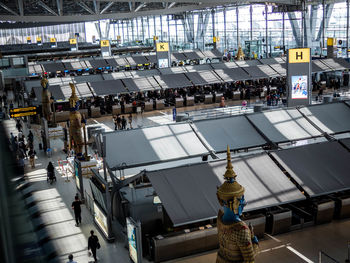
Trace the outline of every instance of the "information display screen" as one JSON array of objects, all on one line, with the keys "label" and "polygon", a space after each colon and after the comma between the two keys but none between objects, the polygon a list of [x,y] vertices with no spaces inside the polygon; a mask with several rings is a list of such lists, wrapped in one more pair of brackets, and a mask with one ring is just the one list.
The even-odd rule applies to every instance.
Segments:
[{"label": "information display screen", "polygon": [[159,68],[168,68],[169,67],[169,63],[168,59],[160,59],[158,60]]},{"label": "information display screen", "polygon": [[130,257],[134,263],[138,263],[137,250],[136,231],[136,227],[134,223],[128,218],[126,218],[127,228],[127,232],[129,249],[129,253]]},{"label": "information display screen", "polygon": [[105,234],[107,236],[108,236],[107,219],[106,215],[105,214],[98,206],[94,201],[94,217],[95,221],[100,227]]},{"label": "information display screen", "polygon": [[308,80],[307,75],[303,75],[299,76],[292,76],[291,79],[292,87],[292,91],[291,98],[294,99],[308,99]]}]

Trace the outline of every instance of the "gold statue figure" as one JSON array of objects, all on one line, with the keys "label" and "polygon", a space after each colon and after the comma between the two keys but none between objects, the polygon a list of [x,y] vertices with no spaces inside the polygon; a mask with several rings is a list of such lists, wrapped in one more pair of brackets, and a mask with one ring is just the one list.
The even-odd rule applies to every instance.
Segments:
[{"label": "gold statue figure", "polygon": [[82,151],[82,148],[84,144],[81,130],[82,126],[82,117],[80,112],[79,111],[79,99],[76,94],[75,84],[69,83],[70,86],[72,91],[71,97],[69,98],[70,108],[70,113],[69,118],[70,124],[69,128],[70,140],[69,146],[71,149],[73,144],[73,148],[76,155],[81,155]]},{"label": "gold statue figure", "polygon": [[231,159],[230,150],[227,146],[227,162],[226,171],[224,175],[225,181],[217,190],[217,197],[220,204],[224,209],[219,211],[217,219],[217,224],[219,244],[219,251],[218,251],[216,263],[255,263],[255,257],[258,251],[258,241],[251,227],[248,227],[246,223],[240,219],[244,207],[246,203],[244,197],[245,188],[236,181],[237,176],[233,170]]},{"label": "gold statue figure", "polygon": [[43,89],[42,92],[42,112],[43,116],[47,121],[49,124],[51,121],[51,113],[52,115],[51,106],[51,102],[50,97],[51,99],[51,94],[48,88],[48,82],[47,78],[42,78],[41,81],[41,85]]}]

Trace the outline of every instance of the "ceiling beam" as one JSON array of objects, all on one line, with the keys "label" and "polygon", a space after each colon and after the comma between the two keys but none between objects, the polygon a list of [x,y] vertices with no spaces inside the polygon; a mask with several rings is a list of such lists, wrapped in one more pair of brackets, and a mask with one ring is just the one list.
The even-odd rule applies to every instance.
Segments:
[{"label": "ceiling beam", "polygon": [[173,7],[176,3],[177,2],[171,2],[168,6],[167,8],[169,9]]},{"label": "ceiling beam", "polygon": [[100,1],[93,0],[94,7],[95,11],[96,14],[100,14]]},{"label": "ceiling beam", "polygon": [[17,13],[4,4],[5,3],[0,2],[0,7],[1,7],[10,13],[16,16],[18,16],[18,13]]},{"label": "ceiling beam", "polygon": [[62,16],[63,14],[63,0],[56,0],[57,9],[59,16]]},{"label": "ceiling beam", "polygon": [[[266,2],[271,3],[281,4],[294,5],[298,3],[298,0],[276,0],[272,1],[260,0],[237,0],[233,1],[232,0],[228,1],[225,1],[228,3],[238,5],[248,4],[255,3],[265,4]],[[141,2],[147,2],[145,3],[153,2],[153,3],[157,2],[158,3],[163,2],[167,2],[188,3],[211,3],[214,1],[210,0],[144,0]],[[140,2],[140,0],[84,0],[86,1],[107,2]],[[325,0],[328,1],[333,1],[331,0]]]},{"label": "ceiling beam", "polygon": [[94,13],[84,2],[81,1],[76,3],[79,5],[85,10],[92,15],[95,15],[95,11]]},{"label": "ceiling beam", "polygon": [[20,16],[24,16],[24,13],[23,0],[17,0],[18,8]]},{"label": "ceiling beam", "polygon": [[114,3],[115,2],[110,2],[101,10],[100,14],[102,14],[106,12]]},{"label": "ceiling beam", "polygon": [[50,13],[56,16],[57,16],[59,15],[48,6],[43,2],[40,0],[38,2],[37,0],[37,5],[38,5],[42,7]]},{"label": "ceiling beam", "polygon": [[140,3],[138,7],[136,8],[134,12],[137,12],[142,8],[146,6],[146,3]]},{"label": "ceiling beam", "polygon": [[[123,12],[102,14],[80,15],[82,14],[76,15],[52,16],[45,16],[39,15],[31,16],[27,15],[22,17],[21,16],[3,15],[1,17],[2,20],[7,21],[30,22],[55,22],[62,23],[90,21],[94,21],[104,19],[116,19],[116,17],[119,19],[129,19],[143,16],[162,15],[182,13],[187,11],[200,10],[200,9],[216,7],[218,4],[218,2],[212,2],[209,4],[204,4],[182,6],[176,7],[169,9],[158,9],[148,10],[136,12]],[[225,3],[228,4],[228,2]]]}]

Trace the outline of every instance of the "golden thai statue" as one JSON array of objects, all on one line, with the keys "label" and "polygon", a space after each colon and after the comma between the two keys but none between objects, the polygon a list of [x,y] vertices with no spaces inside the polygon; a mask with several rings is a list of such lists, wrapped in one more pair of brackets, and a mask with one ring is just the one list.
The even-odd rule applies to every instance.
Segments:
[{"label": "golden thai statue", "polygon": [[217,221],[218,236],[219,242],[219,251],[218,251],[216,263],[255,263],[255,257],[258,251],[258,240],[254,235],[252,227],[248,227],[246,223],[240,219],[244,207],[246,203],[244,197],[244,187],[239,184],[236,179],[237,176],[233,170],[231,159],[230,150],[227,146],[227,162],[226,171],[224,175],[225,182],[217,189],[217,197],[220,204],[223,208],[223,210],[219,210]]},{"label": "golden thai statue", "polygon": [[244,60],[244,53],[241,46],[239,46],[237,54],[237,60]]},{"label": "golden thai statue", "polygon": [[51,106],[51,102],[50,97],[51,99],[51,94],[48,88],[48,82],[47,78],[42,78],[40,83],[43,89],[42,92],[42,112],[43,116],[48,122],[49,124],[51,121],[51,113],[52,115]]},{"label": "golden thai statue", "polygon": [[75,84],[69,83],[70,86],[72,91],[71,97],[69,98],[70,110],[69,120],[70,124],[69,127],[70,143],[69,141],[70,148],[72,148],[72,144],[76,156],[80,156],[82,154],[82,150],[84,143],[81,130],[82,126],[82,117],[80,112],[79,111],[79,99],[76,94]]}]

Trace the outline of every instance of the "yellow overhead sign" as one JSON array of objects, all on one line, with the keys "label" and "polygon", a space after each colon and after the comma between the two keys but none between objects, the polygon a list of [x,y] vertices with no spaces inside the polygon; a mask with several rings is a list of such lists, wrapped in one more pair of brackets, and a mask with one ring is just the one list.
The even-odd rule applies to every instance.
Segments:
[{"label": "yellow overhead sign", "polygon": [[337,44],[336,41],[337,43],[336,38],[327,38],[327,46],[333,46]]},{"label": "yellow overhead sign", "polygon": [[301,48],[297,49],[290,49],[288,50],[289,54],[288,61],[290,63],[309,63],[310,61],[310,49],[308,48]]},{"label": "yellow overhead sign", "polygon": [[27,41],[31,41],[31,37],[27,37]]},{"label": "yellow overhead sign", "polygon": [[169,50],[169,43],[165,42],[159,42],[161,43],[157,43],[156,46],[156,51],[159,52],[168,52]]},{"label": "yellow overhead sign", "polygon": [[10,117],[13,118],[28,116],[35,115],[37,114],[37,107],[27,107],[25,108],[20,108],[10,109]]},{"label": "yellow overhead sign", "polygon": [[153,36],[153,40],[156,41],[154,40],[158,40],[158,36]]},{"label": "yellow overhead sign", "polygon": [[50,38],[50,42],[53,43],[57,42],[56,41],[56,38]]},{"label": "yellow overhead sign", "polygon": [[220,38],[219,37],[215,37],[214,35],[213,40],[214,44],[215,43],[220,41]]},{"label": "yellow overhead sign", "polygon": [[117,40],[121,40],[121,36],[119,34],[117,37]]},{"label": "yellow overhead sign", "polygon": [[102,47],[108,47],[110,45],[109,40],[101,40],[100,45]]},{"label": "yellow overhead sign", "polygon": [[69,42],[72,46],[73,45],[77,44],[77,42],[76,38],[71,38],[70,40],[69,38]]},{"label": "yellow overhead sign", "polygon": [[37,42],[41,42],[42,40],[42,38],[40,37],[38,37],[36,38]]}]

